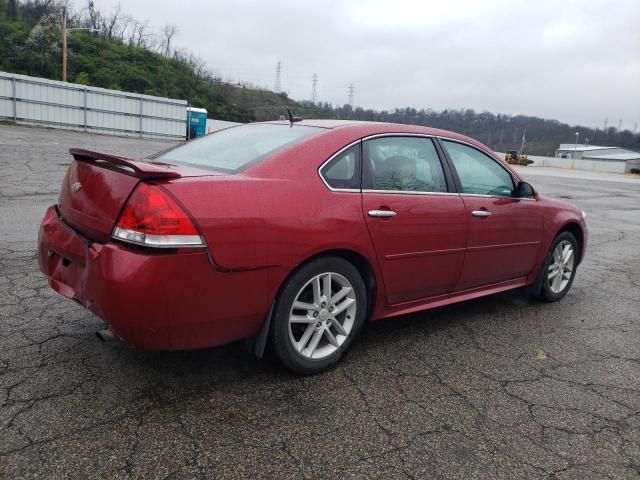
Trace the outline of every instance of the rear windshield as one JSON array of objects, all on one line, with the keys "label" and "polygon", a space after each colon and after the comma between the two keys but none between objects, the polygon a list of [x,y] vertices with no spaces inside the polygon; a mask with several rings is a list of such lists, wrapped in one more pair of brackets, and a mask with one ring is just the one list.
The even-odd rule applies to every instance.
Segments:
[{"label": "rear windshield", "polygon": [[178,147],[159,154],[153,159],[169,163],[182,164],[211,169],[232,172],[237,172],[246,168],[250,165],[260,161],[269,155],[283,148],[293,145],[310,136],[319,133],[322,129],[315,127],[296,125],[292,127],[288,125],[266,124],[251,124],[225,129],[186,143]]}]

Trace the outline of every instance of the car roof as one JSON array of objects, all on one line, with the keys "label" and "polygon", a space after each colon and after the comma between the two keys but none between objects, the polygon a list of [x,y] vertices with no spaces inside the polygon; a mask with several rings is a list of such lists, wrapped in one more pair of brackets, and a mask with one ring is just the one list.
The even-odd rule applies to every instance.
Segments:
[{"label": "car roof", "polygon": [[381,123],[383,122],[363,121],[351,120],[329,119],[311,119],[307,120],[303,120],[303,123],[320,127],[327,128],[335,128],[352,125],[365,124],[372,124]]},{"label": "car roof", "polygon": [[[295,125],[299,125],[330,129],[347,126],[361,124],[370,124],[383,123],[381,122],[372,122],[352,120],[328,119],[303,119],[295,122]],[[289,120],[280,120],[276,121],[272,121],[258,122],[261,123],[290,125]]]},{"label": "car roof", "polygon": [[[342,129],[356,130],[361,136],[389,133],[411,133],[424,135],[445,137],[462,141],[479,146],[485,149],[487,148],[479,142],[469,137],[454,132],[423,126],[408,124],[367,121],[327,119],[304,119],[293,123],[297,125],[327,129],[331,130]],[[290,125],[289,120],[280,120],[276,121],[267,121],[262,123],[286,125]]]}]

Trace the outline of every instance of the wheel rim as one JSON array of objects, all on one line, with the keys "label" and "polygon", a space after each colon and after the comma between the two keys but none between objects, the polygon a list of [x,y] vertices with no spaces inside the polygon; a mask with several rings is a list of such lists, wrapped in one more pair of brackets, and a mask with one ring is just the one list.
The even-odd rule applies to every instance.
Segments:
[{"label": "wheel rim", "polygon": [[290,340],[296,352],[305,358],[317,360],[326,358],[336,352],[349,336],[353,328],[357,311],[356,293],[352,285],[344,276],[334,272],[327,272],[315,276],[304,285],[298,293],[289,314],[289,334]]},{"label": "wheel rim", "polygon": [[554,250],[552,262],[548,268],[547,280],[551,291],[556,294],[561,293],[568,285],[574,269],[575,257],[573,245],[569,241],[565,240],[558,244]]}]

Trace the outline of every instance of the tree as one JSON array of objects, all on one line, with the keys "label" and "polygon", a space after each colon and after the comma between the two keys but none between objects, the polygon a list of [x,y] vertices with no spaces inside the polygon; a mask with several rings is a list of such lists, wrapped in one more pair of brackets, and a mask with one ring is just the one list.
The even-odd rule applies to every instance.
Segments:
[{"label": "tree", "polygon": [[88,13],[89,18],[86,24],[88,28],[96,29],[100,29],[102,23],[102,19],[99,11],[96,10],[95,6],[94,1],[90,0],[87,7]]},{"label": "tree", "polygon": [[171,53],[171,46],[173,38],[177,35],[178,31],[178,27],[173,24],[167,24],[162,27],[161,34],[161,45],[162,51],[165,57],[169,57]]},{"label": "tree", "polygon": [[128,15],[123,15],[117,25],[117,30],[115,34],[115,37],[122,42],[124,42],[127,30],[129,26],[134,24],[134,21],[132,17]]},{"label": "tree", "polygon": [[143,48],[148,46],[147,41],[152,34],[149,31],[148,19],[144,21],[146,22],[142,23],[136,21],[134,24],[130,39],[129,41],[130,45],[135,45],[136,47]]},{"label": "tree", "polygon": [[[62,19],[60,15],[55,13],[50,13],[41,18],[31,32],[25,46],[27,58],[34,73],[39,75],[58,78],[56,71],[53,67],[59,64],[61,53],[61,48],[60,44]],[[38,64],[39,68],[35,68]]]},{"label": "tree", "polygon": [[111,15],[107,20],[103,20],[103,24],[102,28],[103,32],[107,39],[111,40],[114,39],[114,33],[120,19],[121,6],[119,2],[114,8]]}]

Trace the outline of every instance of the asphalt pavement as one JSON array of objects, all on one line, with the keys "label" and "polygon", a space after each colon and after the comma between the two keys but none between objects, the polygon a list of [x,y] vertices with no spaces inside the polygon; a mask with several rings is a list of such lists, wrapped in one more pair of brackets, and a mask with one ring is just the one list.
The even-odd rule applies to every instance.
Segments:
[{"label": "asphalt pavement", "polygon": [[46,207],[55,201],[72,145],[140,157],[166,147],[166,143],[0,124],[0,478],[228,478],[531,479],[640,478],[640,182],[617,182],[606,175],[584,178],[520,169],[540,192],[569,200],[587,212],[590,235],[587,256],[567,297],[559,303],[547,304],[530,300],[517,290],[431,311],[369,324],[344,361],[333,371],[313,377],[293,376],[272,359],[259,361],[247,354],[241,343],[193,352],[148,352],[117,343],[100,343],[93,333],[104,324],[87,310],[51,291],[36,264],[35,245],[38,224]]}]

